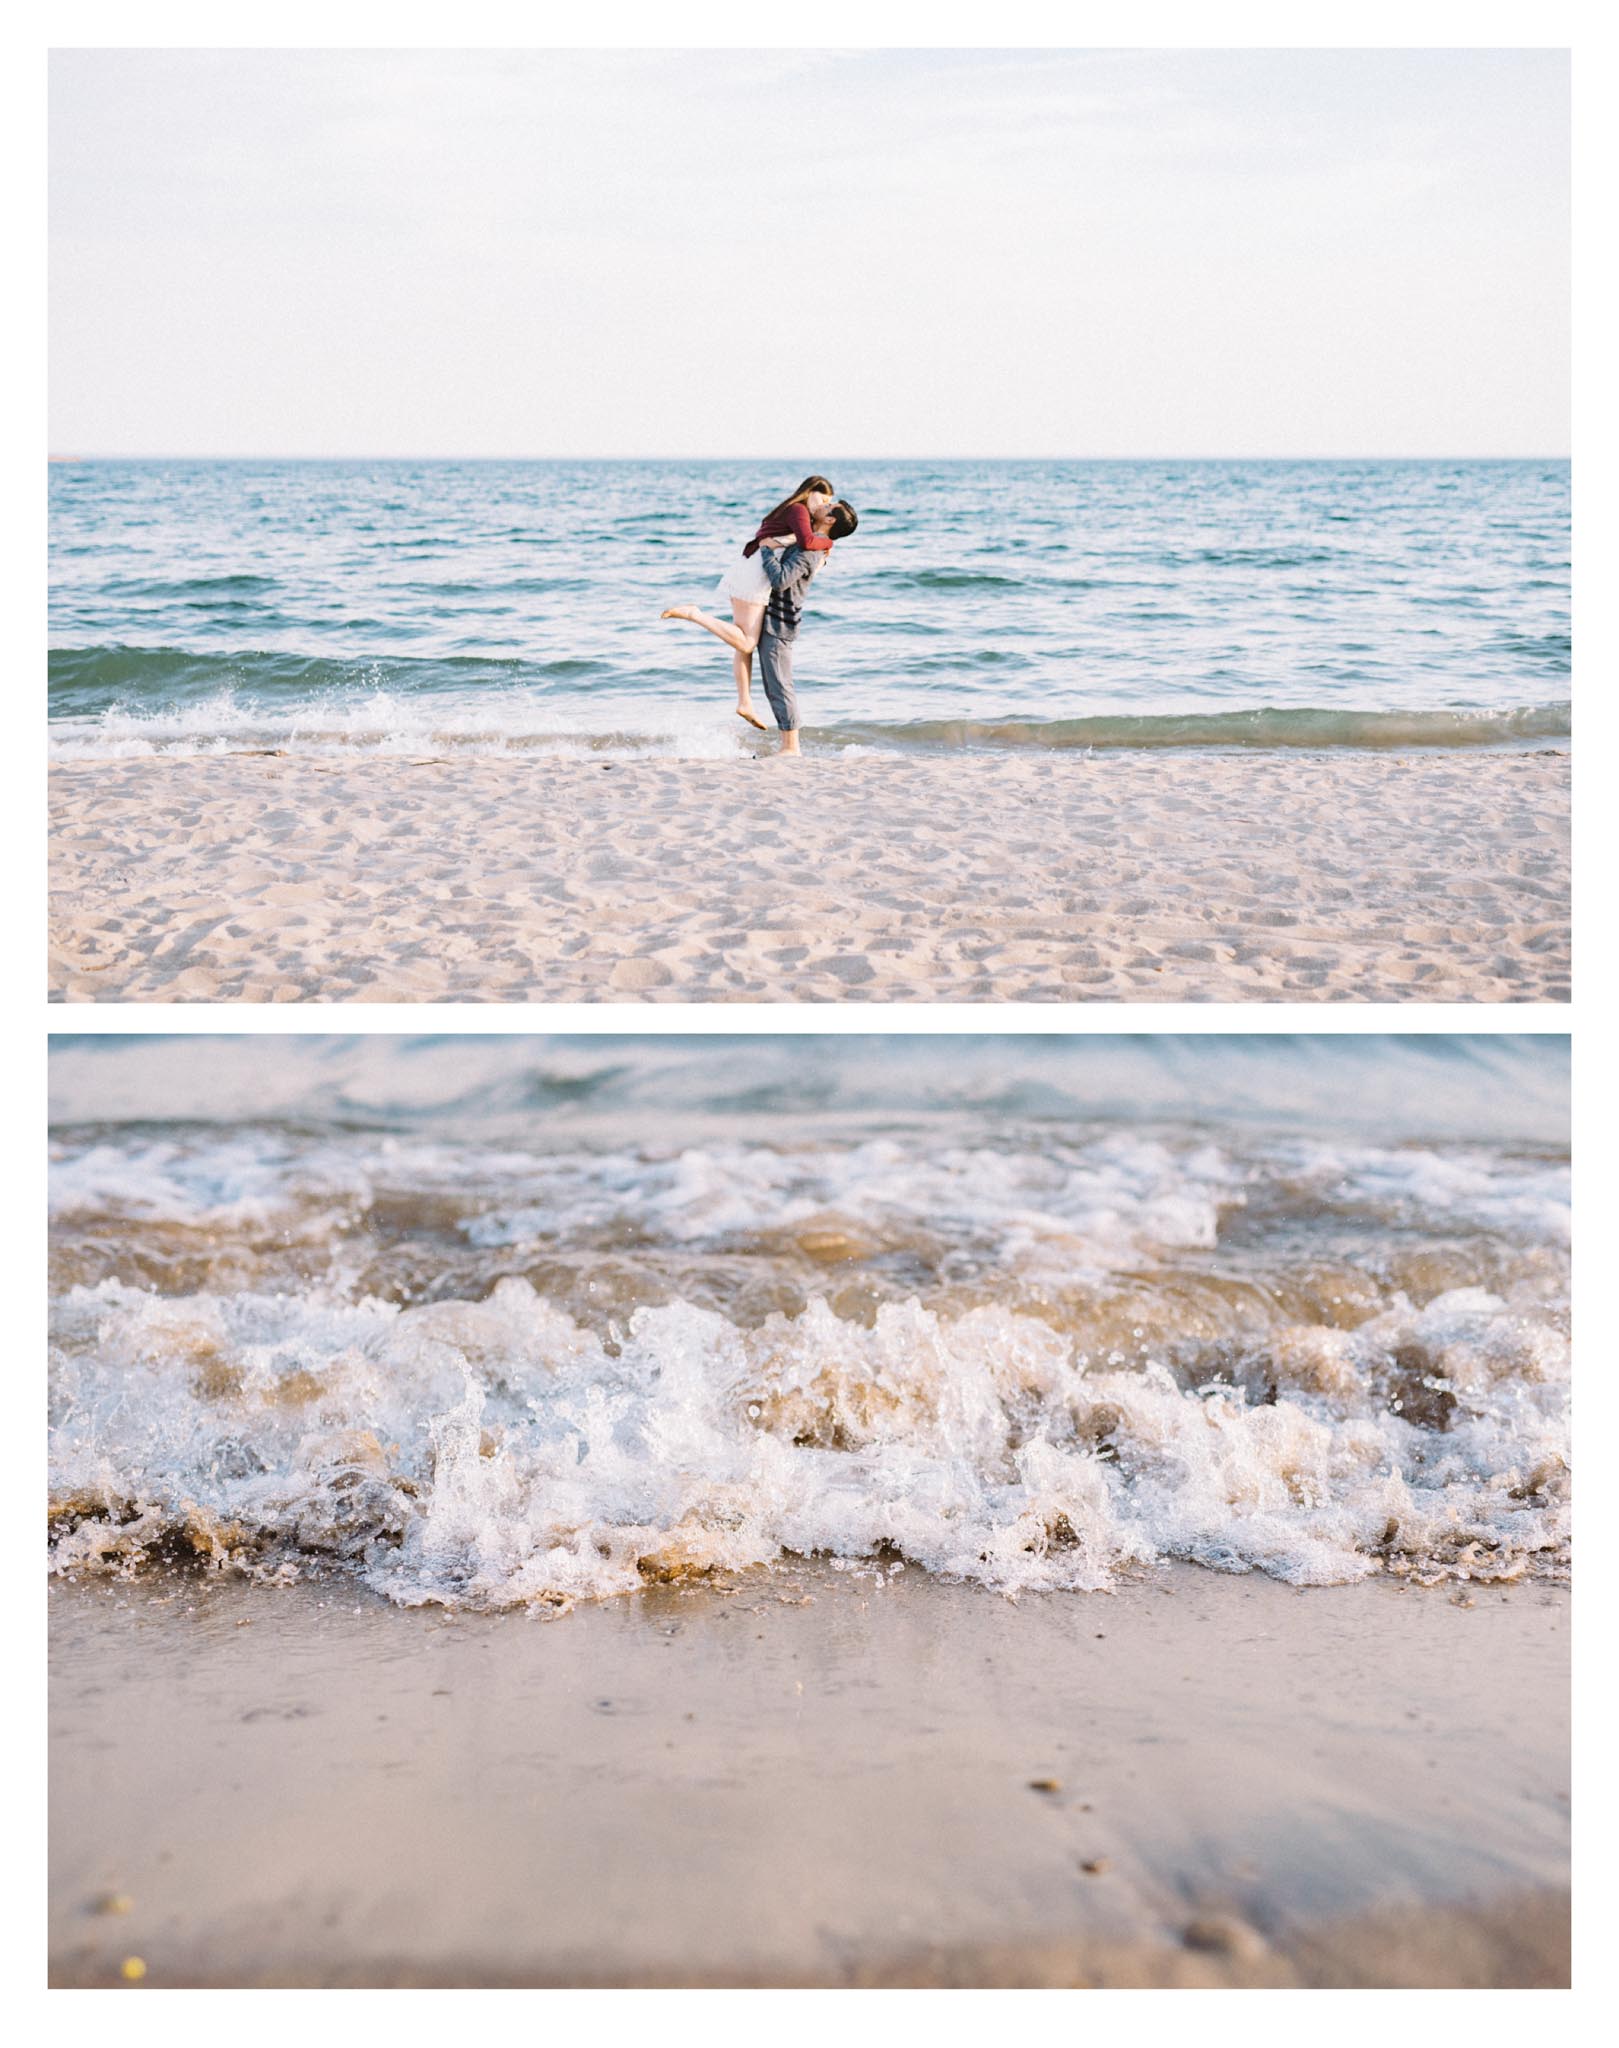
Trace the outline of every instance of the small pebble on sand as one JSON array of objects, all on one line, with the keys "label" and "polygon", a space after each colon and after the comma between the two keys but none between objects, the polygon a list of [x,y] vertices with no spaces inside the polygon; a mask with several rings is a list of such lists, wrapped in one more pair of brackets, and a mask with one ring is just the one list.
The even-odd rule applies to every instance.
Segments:
[{"label": "small pebble on sand", "polygon": [[1243,1922],[1226,1915],[1209,1915],[1194,1919],[1182,1930],[1185,1947],[1198,1951],[1229,1956],[1239,1960],[1250,1960],[1264,1953],[1266,1945],[1257,1931]]}]

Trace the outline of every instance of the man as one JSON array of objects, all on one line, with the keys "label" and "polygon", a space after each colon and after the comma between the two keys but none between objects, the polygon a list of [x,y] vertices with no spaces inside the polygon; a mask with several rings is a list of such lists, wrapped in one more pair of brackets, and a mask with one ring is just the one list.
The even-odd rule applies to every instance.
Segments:
[{"label": "man", "polygon": [[[772,586],[756,650],[766,696],[782,736],[781,753],[800,754],[798,713],[793,678],[792,649],[801,622],[804,594],[826,554],[794,544],[786,549],[761,547],[758,557]],[[835,541],[855,532],[858,522],[854,509],[844,500],[838,500],[813,522],[815,531]]]}]

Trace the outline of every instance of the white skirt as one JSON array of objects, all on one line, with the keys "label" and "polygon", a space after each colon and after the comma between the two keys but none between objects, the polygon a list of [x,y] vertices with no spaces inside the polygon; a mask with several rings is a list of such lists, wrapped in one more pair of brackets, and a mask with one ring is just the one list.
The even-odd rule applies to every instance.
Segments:
[{"label": "white skirt", "polygon": [[761,561],[759,551],[749,558],[739,551],[728,566],[717,587],[716,596],[762,606],[768,602],[772,587]]}]

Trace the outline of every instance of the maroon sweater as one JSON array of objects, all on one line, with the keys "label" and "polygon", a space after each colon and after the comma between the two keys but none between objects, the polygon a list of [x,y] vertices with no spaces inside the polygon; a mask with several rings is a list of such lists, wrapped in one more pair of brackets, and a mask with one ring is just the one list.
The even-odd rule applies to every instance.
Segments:
[{"label": "maroon sweater", "polygon": [[[784,515],[776,515],[774,523],[769,518],[762,523],[755,536],[743,549],[744,557],[750,557],[756,553],[762,541],[790,530],[798,545],[813,551],[830,551],[833,545],[831,537],[814,534],[807,508],[801,503],[790,505]],[[781,523],[782,517],[788,522],[786,528]]]}]

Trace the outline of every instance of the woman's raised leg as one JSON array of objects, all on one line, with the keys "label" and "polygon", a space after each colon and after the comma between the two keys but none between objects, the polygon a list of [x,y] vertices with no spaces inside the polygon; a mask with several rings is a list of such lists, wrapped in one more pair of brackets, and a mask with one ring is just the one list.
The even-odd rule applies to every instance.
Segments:
[{"label": "woman's raised leg", "polygon": [[765,606],[732,599],[733,621],[728,623],[715,618],[694,606],[677,606],[666,609],[660,616],[665,619],[680,619],[697,625],[720,639],[733,650],[733,672],[738,694],[737,712],[744,720],[762,730],[768,729],[753,711],[751,703],[752,656],[762,627]]},{"label": "woman's raised leg", "polygon": [[698,625],[722,640],[735,651],[750,654],[757,643],[758,624],[762,622],[764,606],[742,606],[733,599],[733,611],[738,614],[749,612],[757,615],[752,637],[746,636],[737,624],[718,620],[695,606],[684,605],[667,608],[660,614],[660,618],[682,620]]}]

